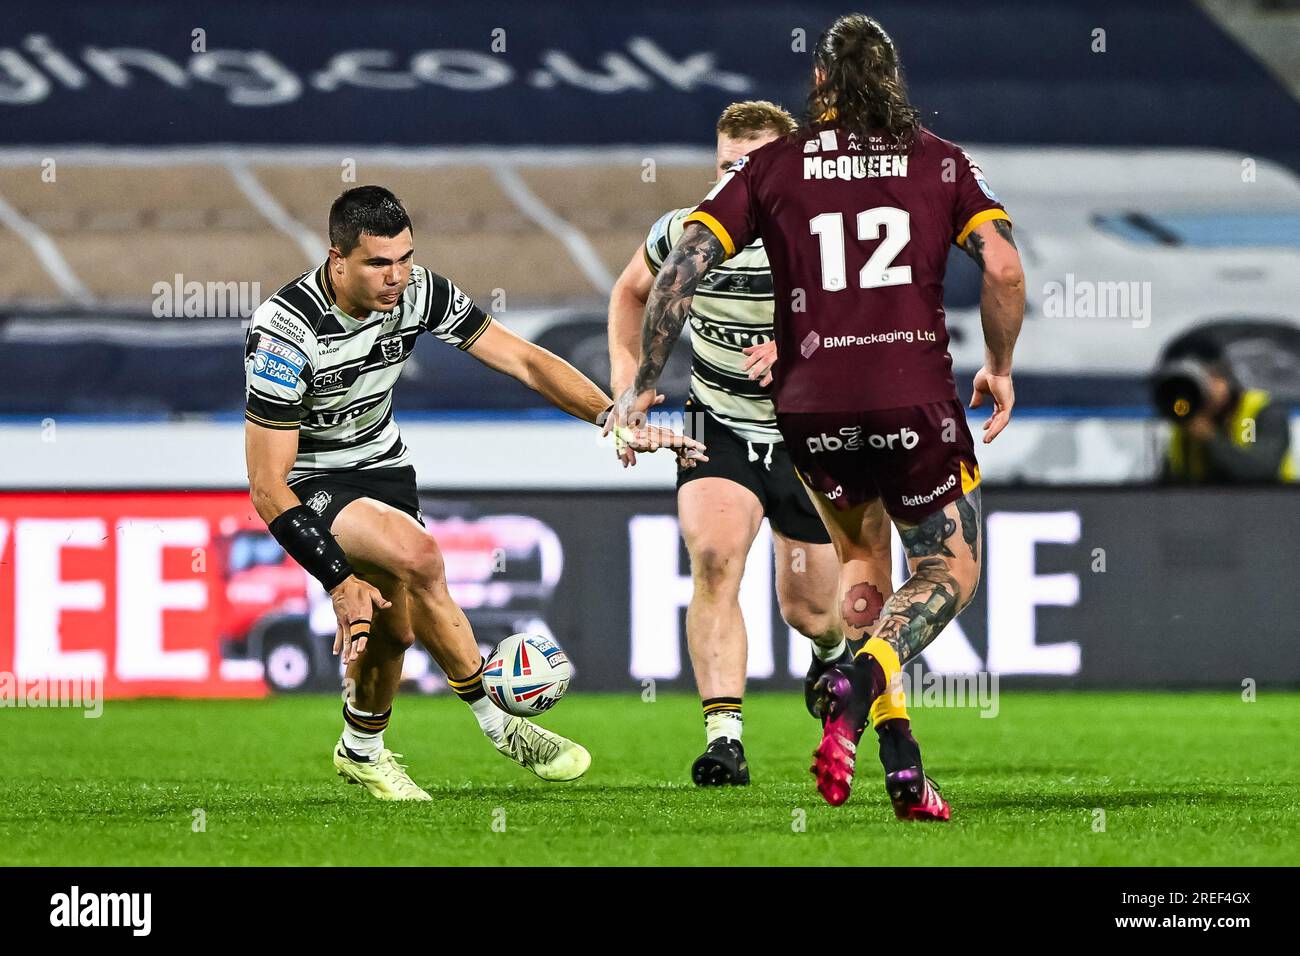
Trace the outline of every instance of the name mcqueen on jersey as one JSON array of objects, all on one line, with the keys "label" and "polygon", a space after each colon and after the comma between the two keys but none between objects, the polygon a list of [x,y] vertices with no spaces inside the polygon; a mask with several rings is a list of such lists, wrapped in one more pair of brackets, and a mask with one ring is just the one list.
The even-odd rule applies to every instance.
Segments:
[{"label": "name mcqueen on jersey", "polygon": [[803,158],[803,176],[804,180],[819,179],[857,180],[861,178],[907,177],[908,157],[904,155],[842,155],[837,157],[807,156]]}]

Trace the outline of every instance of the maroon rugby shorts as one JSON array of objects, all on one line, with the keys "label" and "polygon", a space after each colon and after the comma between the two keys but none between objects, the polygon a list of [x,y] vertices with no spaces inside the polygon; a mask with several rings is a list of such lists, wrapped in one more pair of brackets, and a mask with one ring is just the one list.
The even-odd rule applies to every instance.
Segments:
[{"label": "maroon rugby shorts", "polygon": [[915,524],[976,488],[981,480],[963,404],[954,399],[928,404],[862,412],[777,413],[778,425],[796,470],[804,482],[838,510],[849,510],[880,497],[887,514],[907,524]]}]

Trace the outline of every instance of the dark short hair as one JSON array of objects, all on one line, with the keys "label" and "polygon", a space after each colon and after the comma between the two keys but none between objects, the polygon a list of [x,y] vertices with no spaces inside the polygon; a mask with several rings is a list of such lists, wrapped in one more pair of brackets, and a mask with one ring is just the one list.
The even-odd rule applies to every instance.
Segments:
[{"label": "dark short hair", "polygon": [[393,238],[411,226],[411,221],[401,202],[391,191],[376,185],[366,185],[345,190],[332,204],[329,215],[328,228],[330,243],[346,256],[356,247],[362,234]]}]

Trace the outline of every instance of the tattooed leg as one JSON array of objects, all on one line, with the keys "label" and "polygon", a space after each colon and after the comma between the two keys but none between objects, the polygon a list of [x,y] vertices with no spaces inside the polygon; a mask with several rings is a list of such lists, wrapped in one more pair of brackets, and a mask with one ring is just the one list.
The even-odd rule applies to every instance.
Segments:
[{"label": "tattooed leg", "polygon": [[912,575],[884,604],[881,622],[873,635],[889,643],[903,664],[914,657],[933,641],[943,629],[973,597],[980,573],[980,533],[981,511],[980,491],[977,487],[963,497],[928,516],[916,525],[898,525]]},{"label": "tattooed leg", "polygon": [[821,495],[810,492],[810,497],[830,535],[840,564],[839,590],[841,595],[840,606],[845,635],[855,646],[865,639],[878,622],[886,600],[893,592],[890,522],[879,499],[847,511],[837,511]]}]

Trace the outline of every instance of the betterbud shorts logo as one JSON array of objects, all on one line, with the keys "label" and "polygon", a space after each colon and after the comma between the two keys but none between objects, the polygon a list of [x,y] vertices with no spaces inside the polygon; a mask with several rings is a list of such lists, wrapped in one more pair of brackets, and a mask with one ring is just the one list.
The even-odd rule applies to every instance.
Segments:
[{"label": "betterbud shorts logo", "polygon": [[849,426],[838,429],[838,435],[832,436],[828,435],[824,432],[817,436],[808,436],[806,440],[809,451],[814,454],[823,452],[856,451],[862,448],[861,428],[857,426]]},{"label": "betterbud shorts logo", "polygon": [[903,505],[910,507],[928,504],[932,502],[955,487],[957,482],[956,474],[951,474],[946,481],[929,493],[914,496],[902,495],[901,500]]}]

